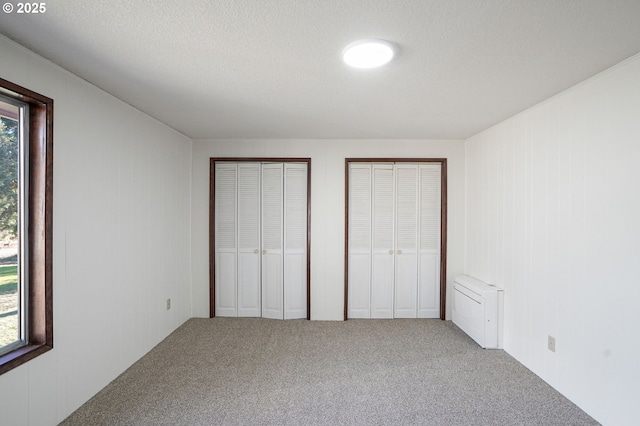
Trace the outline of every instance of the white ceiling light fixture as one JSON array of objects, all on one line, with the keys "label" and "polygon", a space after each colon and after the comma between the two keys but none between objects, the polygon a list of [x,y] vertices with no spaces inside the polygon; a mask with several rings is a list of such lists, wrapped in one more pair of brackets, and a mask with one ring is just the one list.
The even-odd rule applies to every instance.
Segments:
[{"label": "white ceiling light fixture", "polygon": [[390,42],[379,39],[363,39],[351,43],[344,48],[343,53],[343,59],[346,64],[352,67],[368,69],[383,66],[393,59],[395,52],[394,46]]}]

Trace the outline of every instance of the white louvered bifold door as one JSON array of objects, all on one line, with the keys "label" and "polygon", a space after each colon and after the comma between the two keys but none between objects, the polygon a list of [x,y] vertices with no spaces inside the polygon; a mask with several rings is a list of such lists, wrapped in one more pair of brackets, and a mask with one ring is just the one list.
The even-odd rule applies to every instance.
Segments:
[{"label": "white louvered bifold door", "polygon": [[307,317],[307,202],[307,163],[284,163],[284,274],[283,278],[284,284],[284,319],[299,319]]},{"label": "white louvered bifold door", "polygon": [[395,250],[394,231],[394,164],[373,164],[372,211],[372,269],[371,292],[371,318],[393,318],[394,277],[394,254]]},{"label": "white louvered bifold door", "polygon": [[237,316],[237,220],[237,163],[217,163],[215,167],[215,214],[215,311],[217,316]]},{"label": "white louvered bifold door", "polygon": [[349,164],[348,281],[348,318],[439,318],[440,314],[441,163],[361,163],[353,162]]},{"label": "white louvered bifold door", "polygon": [[418,270],[418,164],[396,164],[396,205],[395,281],[394,318],[417,318]]},{"label": "white louvered bifold door", "polygon": [[237,295],[238,299],[238,317],[261,317],[261,282],[260,265],[261,261],[260,246],[260,163],[240,162],[238,166],[238,283]]},{"label": "white louvered bifold door", "polygon": [[283,168],[283,163],[268,163],[262,165],[262,198],[261,202],[262,212],[262,293],[262,316],[265,318],[284,319],[283,300]]},{"label": "white louvered bifold door", "polygon": [[440,318],[440,282],[441,212],[441,177],[442,167],[440,163],[432,163],[419,166],[420,193],[419,238],[419,257],[418,318]]},{"label": "white louvered bifold door", "polygon": [[349,207],[348,286],[348,318],[371,318],[370,310],[371,284],[371,222],[372,184],[371,177],[372,165],[367,163],[349,163]]}]

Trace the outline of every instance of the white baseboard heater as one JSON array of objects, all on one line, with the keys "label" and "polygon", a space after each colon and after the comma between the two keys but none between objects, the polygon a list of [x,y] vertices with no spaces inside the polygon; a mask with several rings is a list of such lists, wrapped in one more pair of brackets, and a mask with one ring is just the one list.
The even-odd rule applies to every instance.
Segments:
[{"label": "white baseboard heater", "polygon": [[455,278],[454,283],[453,312],[453,322],[466,333],[482,347],[488,349],[498,349],[503,347],[504,290],[500,288],[467,275],[460,275]]}]

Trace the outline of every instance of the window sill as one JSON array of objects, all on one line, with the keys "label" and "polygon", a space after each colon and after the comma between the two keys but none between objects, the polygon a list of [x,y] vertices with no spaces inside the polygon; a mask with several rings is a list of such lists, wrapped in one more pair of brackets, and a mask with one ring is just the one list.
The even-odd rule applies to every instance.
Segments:
[{"label": "window sill", "polygon": [[0,374],[4,373],[52,349],[52,345],[40,344],[29,344],[31,345],[26,345],[1,356],[0,357]]}]

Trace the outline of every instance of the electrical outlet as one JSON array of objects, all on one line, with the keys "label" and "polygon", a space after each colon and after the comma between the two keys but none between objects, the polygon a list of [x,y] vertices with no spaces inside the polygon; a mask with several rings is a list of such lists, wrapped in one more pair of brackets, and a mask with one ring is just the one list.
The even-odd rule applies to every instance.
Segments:
[{"label": "electrical outlet", "polygon": [[166,301],[166,310],[170,310],[171,308],[171,300],[169,297]]},{"label": "electrical outlet", "polygon": [[549,336],[548,337],[548,349],[553,352],[555,353],[556,349],[556,342],[555,337]]}]

